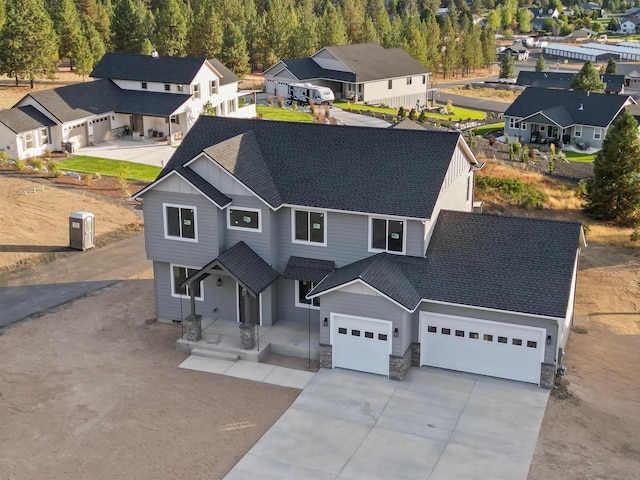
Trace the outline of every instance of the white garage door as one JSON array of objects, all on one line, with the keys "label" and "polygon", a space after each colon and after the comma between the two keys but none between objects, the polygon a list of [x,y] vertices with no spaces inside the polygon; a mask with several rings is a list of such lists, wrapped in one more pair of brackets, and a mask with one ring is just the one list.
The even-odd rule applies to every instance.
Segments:
[{"label": "white garage door", "polygon": [[391,352],[391,333],[392,323],[389,321],[338,314],[331,314],[332,333],[332,344],[333,368],[337,367],[378,374],[389,376],[389,356]]},{"label": "white garage door", "polygon": [[278,82],[274,79],[266,79],[265,86],[265,93],[269,94],[276,95],[277,83]]},{"label": "white garage door", "polygon": [[426,365],[539,384],[541,364],[544,358],[545,340],[545,329],[494,322],[421,312],[420,321],[421,353],[421,365]]},{"label": "white garage door", "polygon": [[286,82],[279,80],[277,83],[277,90],[276,94],[285,98],[285,100],[288,96],[288,90],[289,86],[288,82]]},{"label": "white garage door", "polygon": [[81,123],[70,128],[68,132],[68,141],[72,143],[77,147],[83,147],[87,146],[87,136],[86,134],[87,130],[86,123]]}]

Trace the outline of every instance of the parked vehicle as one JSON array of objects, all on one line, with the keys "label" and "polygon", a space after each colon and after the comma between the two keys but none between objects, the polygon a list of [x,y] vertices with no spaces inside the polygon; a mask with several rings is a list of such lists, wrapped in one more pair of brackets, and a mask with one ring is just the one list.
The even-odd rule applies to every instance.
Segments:
[{"label": "parked vehicle", "polygon": [[312,103],[315,105],[331,105],[335,98],[333,91],[328,87],[313,85],[309,83],[293,83],[289,85],[289,92],[287,102],[288,106],[294,103],[301,106],[307,106]]}]

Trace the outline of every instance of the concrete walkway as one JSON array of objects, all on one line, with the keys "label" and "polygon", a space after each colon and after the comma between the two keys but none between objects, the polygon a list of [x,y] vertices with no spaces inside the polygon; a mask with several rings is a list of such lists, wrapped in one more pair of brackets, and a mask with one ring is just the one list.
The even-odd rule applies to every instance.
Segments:
[{"label": "concrete walkway", "polygon": [[226,476],[226,480],[256,479],[346,479],[517,480],[526,480],[550,391],[526,384],[424,367],[411,369],[404,381],[398,382],[379,376],[345,370],[320,370],[286,412]]}]

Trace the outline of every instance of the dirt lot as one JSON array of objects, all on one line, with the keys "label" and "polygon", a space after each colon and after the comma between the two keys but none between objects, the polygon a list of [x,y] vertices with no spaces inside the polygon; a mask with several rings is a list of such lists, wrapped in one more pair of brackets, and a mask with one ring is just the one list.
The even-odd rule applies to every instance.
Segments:
[{"label": "dirt lot", "polygon": [[[44,315],[14,326],[0,336],[0,440],[0,479],[221,478],[296,398],[298,391],[175,368],[186,356],[174,350],[173,343],[180,334],[179,326],[154,324],[151,270]],[[556,389],[549,402],[528,480],[585,479],[632,479],[640,469],[640,367],[640,250],[593,242],[583,251],[576,301],[576,319],[565,359],[567,370],[563,387]],[[94,197],[45,184],[45,195],[11,195],[21,185],[15,180],[0,175],[3,207],[2,245],[66,245],[67,215],[74,210],[93,210],[105,230],[107,218],[129,222],[138,218],[139,212],[123,205],[122,193],[105,179],[104,192],[111,198],[101,203]],[[28,235],[7,239],[7,232],[18,231],[26,217],[33,228]]]}]

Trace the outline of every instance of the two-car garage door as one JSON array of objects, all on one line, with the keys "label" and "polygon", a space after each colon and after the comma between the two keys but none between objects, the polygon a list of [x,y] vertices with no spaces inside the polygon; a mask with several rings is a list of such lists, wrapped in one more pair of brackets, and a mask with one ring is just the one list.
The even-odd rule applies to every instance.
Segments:
[{"label": "two-car garage door", "polygon": [[343,368],[389,376],[389,356],[391,352],[392,339],[391,334],[392,325],[390,321],[331,313],[331,320],[332,327],[331,336],[333,366]]},{"label": "two-car garage door", "polygon": [[539,328],[459,317],[420,312],[421,365],[426,365],[539,384],[541,365],[544,359],[545,339],[546,330]]}]

